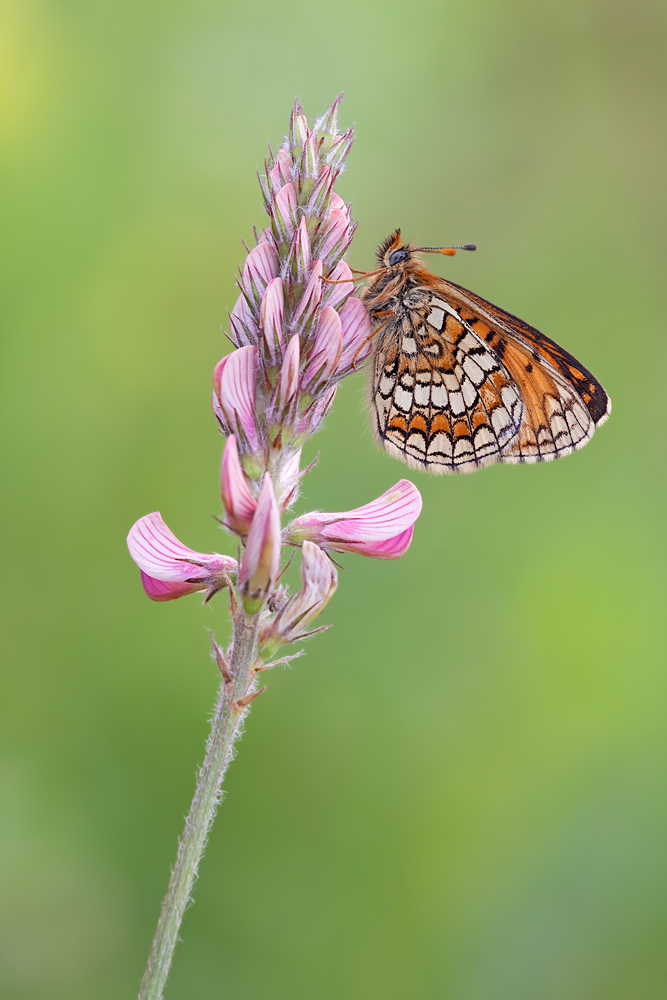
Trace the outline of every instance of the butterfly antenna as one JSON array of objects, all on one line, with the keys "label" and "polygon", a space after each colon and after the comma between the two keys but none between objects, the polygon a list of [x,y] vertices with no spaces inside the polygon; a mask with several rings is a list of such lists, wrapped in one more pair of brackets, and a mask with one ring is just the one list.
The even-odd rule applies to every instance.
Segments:
[{"label": "butterfly antenna", "polygon": [[477,245],[472,243],[467,244],[447,247],[419,247],[417,251],[426,252],[436,252],[451,256],[455,255],[456,250],[462,250],[473,251],[477,250]]}]

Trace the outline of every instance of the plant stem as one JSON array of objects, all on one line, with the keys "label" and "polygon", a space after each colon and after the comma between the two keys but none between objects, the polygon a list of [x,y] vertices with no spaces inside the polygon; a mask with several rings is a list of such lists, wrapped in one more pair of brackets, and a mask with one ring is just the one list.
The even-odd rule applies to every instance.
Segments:
[{"label": "plant stem", "polygon": [[236,704],[252,690],[256,675],[253,666],[256,662],[257,650],[258,616],[248,617],[240,609],[235,621],[233,647],[230,662],[231,683],[222,682],[204,762],[199,774],[195,793],[178,850],[177,858],[164,901],[139,995],[139,1000],[162,1000],[162,994],[168,975],[179,930],[218,803],[221,784],[232,755],[232,749],[248,706]]}]

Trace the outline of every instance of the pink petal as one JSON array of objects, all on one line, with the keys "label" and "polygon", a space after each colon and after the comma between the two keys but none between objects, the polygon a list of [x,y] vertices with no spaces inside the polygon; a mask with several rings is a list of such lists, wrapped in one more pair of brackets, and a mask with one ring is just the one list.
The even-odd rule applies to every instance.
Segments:
[{"label": "pink petal", "polygon": [[142,584],[145,592],[153,601],[162,602],[176,599],[191,593],[204,592],[209,588],[203,584],[171,583],[153,578],[141,571],[140,575]]},{"label": "pink petal", "polygon": [[279,506],[282,513],[296,498],[296,492],[299,481],[301,477],[300,469],[301,449],[284,463],[280,471],[280,485],[281,491],[279,497]]},{"label": "pink petal", "polygon": [[278,189],[284,184],[292,181],[292,158],[287,148],[283,146],[276,153],[274,166],[269,173],[275,188]]},{"label": "pink petal", "polygon": [[330,205],[330,211],[338,211],[345,215],[349,222],[350,212],[349,207],[339,195],[334,191],[331,196]]},{"label": "pink petal", "polygon": [[142,580],[147,593],[155,600],[165,600],[172,599],[186,593],[210,589],[215,591],[225,585],[224,575],[237,569],[237,563],[233,558],[215,553],[201,553],[189,548],[179,541],[164,522],[159,512],[154,512],[139,519],[132,527],[127,538],[128,548],[131,556],[142,572]]},{"label": "pink petal", "polygon": [[257,348],[252,345],[235,350],[220,361],[214,370],[213,380],[215,393],[231,434],[236,432],[238,422],[252,451],[257,448],[259,440],[254,418]]},{"label": "pink petal", "polygon": [[339,371],[343,371],[354,362],[358,364],[367,356],[372,347],[372,328],[367,311],[363,303],[357,297],[351,297],[345,304],[340,312],[343,340],[343,349],[338,366]]},{"label": "pink petal", "polygon": [[276,276],[278,272],[278,260],[276,250],[268,243],[261,243],[251,250],[246,259],[243,269],[243,286],[249,294],[255,289],[260,298],[266,287]]},{"label": "pink petal", "polygon": [[296,322],[303,318],[307,318],[311,316],[321,299],[322,293],[322,282],[321,280],[323,267],[321,260],[317,259],[313,262],[311,275],[309,280],[300,299],[294,315],[294,321]]},{"label": "pink petal", "polygon": [[359,543],[367,547],[402,534],[413,525],[421,511],[422,501],[418,489],[408,480],[401,480],[395,486],[367,505],[346,512],[336,513],[313,512],[297,518],[290,526],[287,533],[290,540],[299,541],[306,537],[321,544],[328,543],[335,547],[349,548],[350,543],[355,545]]},{"label": "pink petal", "polygon": [[220,484],[226,523],[233,530],[242,535],[247,533],[257,506],[257,502],[249,490],[239,458],[235,435],[231,435],[226,442],[221,465]]},{"label": "pink petal", "polygon": [[230,321],[232,336],[239,346],[247,345],[256,342],[258,329],[255,315],[249,306],[243,293],[241,293],[238,298],[230,316]]},{"label": "pink petal", "polygon": [[260,323],[268,347],[271,360],[275,362],[284,346],[283,331],[284,296],[283,283],[281,277],[276,277],[267,285],[260,312]]},{"label": "pink petal", "polygon": [[412,541],[414,526],[410,526],[404,532],[385,540],[373,543],[348,543],[344,546],[345,550],[366,556],[381,559],[394,559],[403,556],[407,551]]},{"label": "pink petal", "polygon": [[281,549],[280,517],[270,476],[266,474],[250,529],[239,573],[239,585],[244,595],[251,597],[265,594],[275,582],[279,572]]},{"label": "pink petal", "polygon": [[346,215],[340,211],[332,211],[329,215],[325,227],[323,241],[319,250],[319,255],[323,260],[327,258],[330,253],[342,243],[347,234],[348,226],[348,220]]},{"label": "pink petal", "polygon": [[320,171],[319,177],[311,193],[309,201],[310,206],[315,212],[323,206],[332,183],[331,171],[328,166],[323,166]]},{"label": "pink petal", "polygon": [[303,420],[299,426],[298,430],[300,430],[301,425],[310,426],[310,433],[314,433],[319,427],[331,408],[339,386],[335,385],[327,390],[325,394],[315,406],[310,416]]},{"label": "pink petal", "polygon": [[300,449],[282,466],[280,478],[282,483],[288,484],[294,481],[298,476],[300,471],[301,449]]},{"label": "pink petal", "polygon": [[289,403],[294,396],[298,388],[299,382],[300,347],[298,335],[294,335],[290,340],[284,355],[281,371],[280,386],[280,390],[281,404]]},{"label": "pink petal", "polygon": [[297,202],[295,188],[293,183],[286,183],[277,194],[273,206],[276,219],[282,235],[286,238],[291,239],[297,227]]},{"label": "pink petal", "polygon": [[302,217],[295,239],[294,251],[297,264],[297,272],[299,280],[303,280],[310,270],[311,260],[311,245],[305,218],[306,217]]},{"label": "pink petal", "polygon": [[337,306],[347,298],[354,290],[354,285],[352,282],[353,275],[351,269],[345,261],[340,261],[338,264],[328,276],[329,282],[341,282],[338,284],[331,284],[324,281],[324,297],[327,304],[333,307]]},{"label": "pink petal", "polygon": [[321,313],[313,346],[310,359],[304,373],[304,384],[317,376],[320,382],[326,382],[336,369],[343,347],[341,320],[337,312],[331,306],[325,306]]}]

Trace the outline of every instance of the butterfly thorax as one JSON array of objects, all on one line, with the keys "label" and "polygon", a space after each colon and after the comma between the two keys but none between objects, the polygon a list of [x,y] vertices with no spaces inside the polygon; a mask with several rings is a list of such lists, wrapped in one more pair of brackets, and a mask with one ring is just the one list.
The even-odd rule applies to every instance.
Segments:
[{"label": "butterfly thorax", "polygon": [[421,264],[419,259],[410,259],[394,267],[386,267],[368,286],[363,293],[362,298],[374,325],[382,321],[384,312],[390,310],[400,313],[405,309],[413,309],[420,306],[426,306],[428,299],[428,286],[432,283],[433,277]]}]

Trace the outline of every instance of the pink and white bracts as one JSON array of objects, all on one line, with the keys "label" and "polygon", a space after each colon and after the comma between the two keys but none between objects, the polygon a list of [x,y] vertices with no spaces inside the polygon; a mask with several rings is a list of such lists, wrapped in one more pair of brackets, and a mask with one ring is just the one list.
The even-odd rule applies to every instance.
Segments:
[{"label": "pink and white bracts", "polygon": [[[336,122],[340,97],[311,130],[297,102],[293,109],[289,134],[276,154],[270,152],[261,186],[269,222],[247,255],[238,280],[240,294],[230,316],[230,337],[236,348],[216,365],[213,375],[213,411],[226,440],[220,475],[220,489],[224,511],[223,526],[240,538],[242,553],[240,568],[230,557],[194,552],[177,541],[157,513],[138,520],[127,539],[131,554],[140,567],[146,592],[155,600],[167,600],[198,590],[207,592],[207,600],[231,579],[239,599],[232,605],[250,617],[261,613],[260,649],[267,651],[302,637],[336,589],[337,577],[328,552],[352,552],[380,559],[396,559],[408,550],[422,501],[415,485],[404,479],[369,504],[340,514],[315,512],[295,518],[281,534],[280,517],[297,497],[302,475],[299,465],[302,445],[320,426],[334,400],[338,383],[369,355],[371,329],[366,309],[355,293],[351,270],[345,259],[356,228],[348,207],[333,188],[352,145],[352,130],[340,133]],[[302,590],[291,596],[278,583],[283,546],[302,548]]]}]

